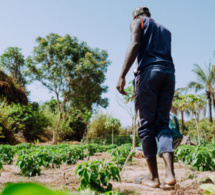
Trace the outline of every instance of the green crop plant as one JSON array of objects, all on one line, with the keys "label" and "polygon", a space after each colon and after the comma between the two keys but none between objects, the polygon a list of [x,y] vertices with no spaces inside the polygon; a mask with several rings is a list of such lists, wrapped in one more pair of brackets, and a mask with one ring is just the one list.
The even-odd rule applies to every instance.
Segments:
[{"label": "green crop plant", "polygon": [[176,148],[175,157],[177,160],[181,160],[184,164],[190,164],[196,169],[200,171],[214,171],[215,169],[215,160],[214,162],[215,155],[215,151],[213,143],[205,146],[195,146],[197,147],[191,146],[180,146],[177,150]]},{"label": "green crop plant", "polygon": [[214,184],[203,184],[199,187],[204,190],[205,190],[205,194],[215,194],[215,184],[214,186],[215,182],[215,175],[210,175],[209,177]]},{"label": "green crop plant", "polygon": [[[124,165],[125,162],[131,150],[131,144],[123,144],[121,147],[110,150],[109,149],[109,153],[111,153],[111,160],[117,164],[118,165]],[[135,154],[135,152],[133,152],[129,160],[130,161],[132,161],[132,156],[136,155]]]},{"label": "green crop plant", "polygon": [[9,145],[1,145],[0,148],[0,157],[2,161],[6,164],[12,164],[14,155],[15,155],[15,151],[13,147]]},{"label": "green crop plant", "polygon": [[97,160],[93,161],[89,161],[78,164],[75,171],[75,175],[78,175],[79,179],[81,180],[79,190],[84,190],[88,188],[95,191],[102,192],[111,191],[112,189],[112,185],[110,182],[110,180],[116,181],[120,181],[121,179],[119,174],[120,170],[113,162],[106,162],[103,160]]},{"label": "green crop plant", "polygon": [[31,176],[33,176],[40,175],[41,171],[40,164],[41,164],[41,160],[37,155],[33,154],[23,154],[25,155],[18,156],[16,163],[16,166],[19,166],[20,170],[22,174],[22,175],[30,177]]}]

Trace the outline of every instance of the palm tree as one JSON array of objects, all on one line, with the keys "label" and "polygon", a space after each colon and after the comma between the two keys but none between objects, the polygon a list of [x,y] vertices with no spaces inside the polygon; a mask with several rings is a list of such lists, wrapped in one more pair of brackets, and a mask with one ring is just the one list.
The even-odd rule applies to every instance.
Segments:
[{"label": "palm tree", "polygon": [[211,63],[208,63],[210,64],[206,67],[206,71],[203,70],[198,64],[194,64],[194,68],[192,71],[196,74],[197,78],[197,82],[193,81],[188,84],[186,88],[189,89],[195,89],[195,92],[197,92],[201,90],[205,90],[205,94],[208,100],[209,112],[210,121],[211,123],[213,122],[212,115],[212,107],[214,100],[214,89],[213,87],[215,83],[215,65],[211,65]]},{"label": "palm tree", "polygon": [[183,135],[184,127],[185,127],[184,124],[184,113],[188,116],[190,116],[190,111],[189,109],[185,109],[184,106],[184,102],[182,94],[181,95],[182,88],[178,88],[180,89],[176,89],[174,94],[173,101],[171,109],[171,112],[176,115],[181,115],[181,131]]},{"label": "palm tree", "polygon": [[181,115],[181,121],[182,125],[181,126],[181,131],[183,135],[184,127],[184,115],[183,100],[181,96],[179,96],[179,95],[176,91],[173,99],[172,107],[171,108],[171,112],[176,115],[178,115],[179,111]]},{"label": "palm tree", "polygon": [[108,118],[106,122],[106,126],[107,128],[111,128],[112,132],[112,144],[114,144],[114,130],[118,129],[121,125],[120,121],[118,120],[120,119],[109,117],[111,118]]},{"label": "palm tree", "polygon": [[200,140],[200,136],[199,119],[200,111],[204,110],[205,109],[206,101],[204,100],[205,98],[203,96],[191,94],[186,95],[182,96],[183,104],[183,106],[184,110],[189,109],[191,110],[195,117],[196,125],[197,129],[197,133],[198,137],[199,145],[201,144]]}]

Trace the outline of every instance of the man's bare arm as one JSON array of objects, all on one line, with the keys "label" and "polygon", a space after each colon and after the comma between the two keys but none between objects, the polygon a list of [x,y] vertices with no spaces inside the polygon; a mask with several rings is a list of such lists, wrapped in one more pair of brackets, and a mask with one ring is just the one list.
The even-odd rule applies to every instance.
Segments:
[{"label": "man's bare arm", "polygon": [[130,69],[136,58],[138,53],[139,47],[141,42],[142,34],[141,25],[141,21],[140,19],[136,19],[132,21],[130,25],[131,37],[130,43],[128,48],[126,54],[122,69],[117,86],[118,87],[116,87],[121,94],[126,95],[126,92],[124,91],[125,81],[125,77]]}]

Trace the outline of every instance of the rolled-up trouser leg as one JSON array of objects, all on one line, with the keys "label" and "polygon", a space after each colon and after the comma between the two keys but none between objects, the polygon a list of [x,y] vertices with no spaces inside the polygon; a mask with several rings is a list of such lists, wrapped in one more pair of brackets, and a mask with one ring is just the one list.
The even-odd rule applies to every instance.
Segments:
[{"label": "rolled-up trouser leg", "polygon": [[[157,154],[157,145],[155,139],[156,135],[159,140],[159,145],[162,149],[162,152],[168,151],[172,151],[172,141],[171,132],[168,126],[169,124],[169,114],[172,102],[172,98],[174,93],[174,73],[163,70],[153,69],[154,70],[148,69],[144,71],[135,78],[135,105],[139,122],[138,136],[141,138],[143,150],[145,158],[149,158]],[[163,136],[166,135],[170,136],[167,140],[167,136]]]},{"label": "rolled-up trouser leg", "polygon": [[173,141],[172,132],[169,127],[169,119],[170,121],[169,115],[171,107],[174,94],[175,86],[175,78],[174,74],[170,71],[166,70],[165,72],[164,70],[165,77],[159,90],[158,96],[157,107],[156,117],[155,117],[157,129],[157,137],[159,142],[160,152],[161,154],[165,152],[172,152],[174,151],[173,146]]}]

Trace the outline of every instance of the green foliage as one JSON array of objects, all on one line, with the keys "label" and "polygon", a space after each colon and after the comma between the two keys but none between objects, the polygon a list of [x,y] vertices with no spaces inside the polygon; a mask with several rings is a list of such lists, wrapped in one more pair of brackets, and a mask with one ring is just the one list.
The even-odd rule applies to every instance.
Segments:
[{"label": "green foliage", "polygon": [[79,160],[83,160],[86,155],[84,152],[85,148],[86,147],[78,146],[73,146],[65,144],[62,144],[54,146],[40,146],[42,147],[31,145],[23,145],[23,144],[20,146],[16,146],[18,156],[16,161],[16,165],[20,168],[22,175],[30,177],[31,176],[40,175],[42,166],[46,168],[59,168],[62,163],[70,164],[74,164]]},{"label": "green foliage", "polygon": [[[3,168],[3,163],[1,157],[0,159],[0,170],[4,169]],[[0,175],[1,175],[1,174],[0,173]]]},{"label": "green foliage", "polygon": [[127,95],[123,97],[123,98],[125,102],[126,103],[133,102],[135,97],[134,90],[133,81],[129,82],[130,85],[126,88],[125,89],[125,90],[127,94]]},{"label": "green foliage", "polygon": [[25,86],[26,82],[23,73],[23,69],[25,62],[24,57],[21,53],[21,49],[17,47],[10,47],[5,50],[5,53],[0,56],[0,62],[2,66],[3,67],[5,68],[7,72],[9,72],[12,77],[16,80],[16,82],[23,86]]},{"label": "green foliage", "polygon": [[29,140],[34,140],[38,135],[42,134],[44,129],[49,125],[49,122],[47,118],[42,111],[33,111],[33,107],[29,104],[28,106],[22,106],[18,104],[15,104],[11,105],[6,105],[2,108],[2,112],[5,112],[8,119],[8,122],[11,130],[16,133],[22,131],[24,136]]},{"label": "green foliage", "polygon": [[121,193],[119,193],[115,191],[109,191],[102,194],[103,195],[124,195]]},{"label": "green foliage", "polygon": [[17,82],[14,82],[13,78],[7,75],[2,71],[0,69],[0,99],[3,100],[7,100],[5,101],[9,104],[14,103],[19,103],[23,105],[27,105],[28,104],[28,100],[26,90],[18,84],[15,83]]},{"label": "green foliage", "polygon": [[18,144],[14,146],[14,147],[16,151],[21,150],[25,150],[30,149],[33,145],[30,143],[21,143],[23,144]]},{"label": "green foliage", "polygon": [[15,151],[14,147],[13,147],[9,145],[1,145],[0,148],[0,159],[6,164],[12,164],[14,155],[15,155]]},{"label": "green foliage", "polygon": [[116,144],[112,144],[110,145],[97,145],[96,148],[96,152],[105,152],[112,149],[117,148],[117,145]]},{"label": "green foliage", "polygon": [[[64,192],[54,191],[42,186],[42,185],[37,184],[33,183],[9,183],[11,184],[7,184],[5,188],[3,190],[1,194],[2,195],[39,195],[37,194],[44,195],[84,195],[82,194],[89,195],[98,195],[98,193],[96,192],[87,190],[79,192],[67,192],[69,193]],[[110,191],[102,194],[103,195],[121,195],[123,194],[114,191]]]},{"label": "green foliage", "polygon": [[[107,92],[107,86],[103,85],[109,63],[107,59],[109,55],[105,51],[97,49],[92,49],[84,42],[79,42],[76,37],[72,37],[68,34],[63,37],[55,33],[51,33],[44,38],[39,36],[36,40],[37,44],[34,48],[33,55],[28,57],[26,65],[28,69],[26,73],[32,82],[36,80],[40,82],[52,92],[55,92],[59,116],[56,127],[53,132],[53,141],[56,143],[61,120],[65,119],[61,126],[65,127],[65,123],[69,124],[69,119],[65,118],[68,116],[68,111],[75,109],[79,110],[83,113],[87,110],[92,110],[93,106],[98,106],[107,107],[108,103],[107,98],[102,98],[103,93]],[[64,112],[65,105],[69,108]],[[67,130],[69,130],[69,126],[66,124]]]},{"label": "green foliage", "polygon": [[107,129],[111,132],[113,131],[118,132],[120,127],[121,127],[121,124],[119,119],[111,117],[108,117],[106,120],[106,121],[105,125]]},{"label": "green foliage", "polygon": [[21,171],[22,175],[30,177],[31,176],[36,176],[37,174],[40,175],[41,171],[40,164],[41,166],[41,160],[37,154],[38,153],[33,153],[35,154],[24,154],[17,157],[16,165],[19,166],[19,167]]},{"label": "green foliage", "polygon": [[112,185],[109,180],[117,181],[121,181],[119,173],[120,172],[119,168],[115,166],[112,162],[106,162],[103,160],[94,160],[96,161],[80,163],[76,168],[75,172],[76,176],[77,174],[81,180],[80,186],[79,189],[82,190],[89,188],[96,191],[100,192],[104,192],[112,190]]},{"label": "green foliage", "polygon": [[114,136],[115,136],[119,134],[119,130],[121,125],[119,120],[115,118],[114,118],[107,114],[103,114],[101,111],[100,113],[96,114],[93,116],[91,121],[89,125],[89,137],[92,138],[96,138],[94,137],[101,139],[105,139],[104,143],[105,142],[106,142],[109,136],[111,136],[112,132],[112,128],[113,126],[113,130]]},{"label": "green foliage", "polygon": [[[51,112],[55,114],[59,113],[58,112],[57,110],[58,108],[57,104],[57,100],[55,100],[53,96],[52,96],[50,101],[47,101],[43,103],[41,107],[43,110],[47,109]],[[60,103],[62,103],[61,101]]]},{"label": "green foliage", "polygon": [[[114,136],[114,144],[118,145],[116,146],[121,146],[123,144],[128,144],[128,143],[132,144],[132,137],[129,135],[125,136],[121,136],[118,135]],[[106,138],[106,139],[99,138],[95,137],[96,138],[90,138],[90,143],[100,144],[104,144],[109,145],[112,143],[112,138],[109,134]],[[136,137],[136,145],[140,145],[141,143],[141,141],[137,135]]]},{"label": "green foliage", "polygon": [[106,123],[106,121],[108,117],[107,115],[102,113],[101,111],[100,113],[93,115],[92,120],[89,126],[89,137],[105,138],[105,134],[107,134]]},{"label": "green foliage", "polygon": [[180,160],[184,163],[186,164],[190,164],[196,169],[200,171],[214,171],[215,169],[215,164],[214,160],[215,156],[214,144],[209,144],[205,146],[181,146],[175,150],[175,160]]},{"label": "green foliage", "polygon": [[[212,141],[215,137],[215,123],[213,123],[211,124],[208,118],[204,118],[199,120],[199,126],[201,137],[201,141],[205,140],[206,143],[208,143]],[[195,119],[191,119],[191,120],[186,121],[184,127],[185,125],[184,133],[185,135],[189,135],[191,138],[195,138],[196,136],[196,124]],[[202,143],[203,145],[203,142]]]},{"label": "green foliage", "polygon": [[[10,125],[8,121],[8,117],[7,113],[5,113],[1,110],[0,111],[0,141],[4,143],[13,144],[11,145],[16,144],[16,139],[15,141],[14,133],[10,127]],[[1,105],[0,107],[1,108]]]},{"label": "green foliage", "polygon": [[206,66],[206,70],[203,70],[198,64],[194,64],[194,69],[192,70],[196,75],[197,79],[197,83],[196,81],[192,81],[188,84],[186,88],[189,89],[195,89],[195,93],[196,92],[204,90],[206,93],[206,98],[208,99],[209,111],[210,122],[212,122],[212,108],[214,104],[214,102],[212,102],[214,99],[214,91],[215,75],[214,73],[215,69],[215,65],[212,65],[210,62],[208,66]]},{"label": "green foliage", "polygon": [[17,183],[15,184],[7,184],[5,188],[3,190],[1,194],[2,195],[39,195],[37,194],[44,195],[65,195],[68,193],[59,192],[51,190],[38,184],[30,183]]},{"label": "green foliage", "polygon": [[[98,152],[105,152],[109,150],[113,149],[117,147],[118,146],[114,144],[108,145],[103,145],[93,144],[89,144],[90,152],[90,154],[91,156]],[[86,148],[88,147],[86,143],[84,146],[83,144],[83,148],[86,149],[88,149]]]},{"label": "green foliage", "polygon": [[66,138],[71,140],[80,141],[83,137],[84,133],[87,128],[87,124],[85,122],[81,113],[79,112],[81,111],[73,111],[73,115],[71,119],[70,124],[69,124],[73,131],[72,136],[70,137],[67,136]]},{"label": "green foliage", "polygon": [[76,37],[72,37],[68,34],[63,37],[55,33],[51,33],[44,38],[39,36],[36,40],[37,44],[34,48],[32,57],[28,57],[27,64],[28,69],[27,73],[31,80],[38,80],[51,91],[56,92],[57,102],[59,98],[59,94],[62,94],[63,99],[62,104],[69,101],[73,107],[75,107],[81,110],[86,109],[91,110],[93,104],[99,105],[105,107],[107,106],[107,99],[100,96],[107,91],[107,86],[102,85],[105,80],[105,74],[109,63],[107,59],[108,55],[105,51],[97,49],[92,49],[84,42],[79,42]]},{"label": "green foliage", "polygon": [[[110,152],[112,157],[111,156],[111,160],[121,167],[122,164],[123,166],[131,150],[131,144],[124,144],[120,147],[116,148],[109,151]],[[130,161],[132,161],[132,156],[136,155],[135,154],[135,152],[133,152],[129,160]]]},{"label": "green foliage", "polygon": [[209,177],[214,184],[204,184],[200,185],[200,188],[204,190],[205,190],[205,194],[215,194],[215,184],[214,186],[215,182],[215,175],[209,175]]}]

